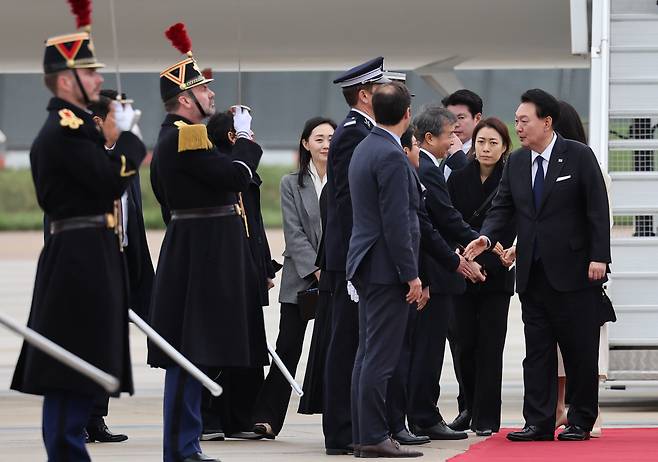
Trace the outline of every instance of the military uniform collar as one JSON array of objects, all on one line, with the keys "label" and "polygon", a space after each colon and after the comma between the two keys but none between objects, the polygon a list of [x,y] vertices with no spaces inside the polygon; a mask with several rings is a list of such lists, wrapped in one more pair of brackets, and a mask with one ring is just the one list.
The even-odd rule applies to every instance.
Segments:
[{"label": "military uniform collar", "polygon": [[180,115],[171,113],[168,113],[165,118],[163,124],[162,122],[162,126],[165,126],[174,125],[175,122],[180,121],[181,121],[189,125],[193,125],[193,122],[186,118]]},{"label": "military uniform collar", "polygon": [[350,116],[354,118],[361,118],[368,129],[372,129],[375,125],[376,127],[376,122],[370,116],[363,112],[357,109],[353,108],[351,108],[350,113],[348,117]]},{"label": "military uniform collar", "polygon": [[64,109],[68,109],[74,113],[77,116],[89,121],[93,122],[92,113],[86,109],[55,96],[51,98],[48,104],[47,109],[49,111],[58,111]]}]

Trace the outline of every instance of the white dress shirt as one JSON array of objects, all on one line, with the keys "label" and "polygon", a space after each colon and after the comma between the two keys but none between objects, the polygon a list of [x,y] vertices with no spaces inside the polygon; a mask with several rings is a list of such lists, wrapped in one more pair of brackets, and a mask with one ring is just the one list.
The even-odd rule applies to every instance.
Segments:
[{"label": "white dress shirt", "polygon": [[542,157],[542,163],[544,175],[545,178],[547,172],[550,159],[552,151],[556,141],[557,137],[555,133],[553,133],[552,140],[542,153],[539,153],[533,150],[531,152],[532,157],[531,166],[532,183],[534,187],[534,180],[538,169],[536,161],[536,158],[540,156]]},{"label": "white dress shirt", "polygon": [[311,178],[313,182],[318,199],[319,199],[323,188],[327,182],[327,174],[322,178],[320,178],[319,174],[315,165],[312,159],[309,164],[309,169]]},{"label": "white dress shirt", "polygon": [[423,152],[430,158],[437,168],[441,167],[440,166],[440,163],[438,159],[431,153],[425,149],[424,148],[420,148],[420,151]]},{"label": "white dress shirt", "polygon": [[470,151],[472,144],[472,138],[470,138],[465,142],[463,143],[461,151],[462,150],[466,155]]}]

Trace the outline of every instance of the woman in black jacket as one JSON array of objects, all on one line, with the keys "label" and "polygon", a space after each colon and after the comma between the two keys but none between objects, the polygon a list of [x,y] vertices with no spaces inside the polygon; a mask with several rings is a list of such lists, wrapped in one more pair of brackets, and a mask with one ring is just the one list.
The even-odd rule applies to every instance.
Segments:
[{"label": "woman in black jacket", "polygon": [[[500,429],[502,366],[502,357],[506,334],[509,303],[514,291],[514,270],[508,270],[494,252],[488,251],[476,259],[486,274],[486,282],[474,284],[467,281],[467,291],[455,298],[454,324],[457,344],[455,359],[457,368],[460,372],[464,390],[467,410],[471,417],[471,428],[480,436],[488,436]],[[480,121],[473,132],[473,146],[475,158],[462,169],[453,172],[448,181],[448,187],[453,204],[463,217],[475,230],[479,231],[500,182],[505,161],[511,147],[511,141],[506,125],[497,118],[491,117]],[[500,243],[504,249],[511,246],[515,236],[515,228],[513,220],[508,226]]]}]

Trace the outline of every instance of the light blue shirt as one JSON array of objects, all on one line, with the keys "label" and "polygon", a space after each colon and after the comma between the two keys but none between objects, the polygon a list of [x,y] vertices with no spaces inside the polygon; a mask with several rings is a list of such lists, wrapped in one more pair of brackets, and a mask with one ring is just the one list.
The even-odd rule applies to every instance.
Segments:
[{"label": "light blue shirt", "polygon": [[401,137],[392,132],[380,126],[379,128],[380,128],[390,134],[396,141],[400,146],[401,147],[402,147],[401,142]]}]

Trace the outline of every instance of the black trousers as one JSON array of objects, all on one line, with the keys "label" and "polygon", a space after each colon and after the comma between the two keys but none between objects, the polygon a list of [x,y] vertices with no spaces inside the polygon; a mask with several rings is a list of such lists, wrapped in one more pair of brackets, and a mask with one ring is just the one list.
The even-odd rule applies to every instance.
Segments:
[{"label": "black trousers", "polygon": [[500,292],[478,292],[455,296],[454,316],[456,348],[455,357],[460,371],[466,408],[471,414],[471,429],[476,430],[490,429],[497,432],[500,428],[502,369],[503,365],[503,352],[506,335],[510,295]]},{"label": "black trousers", "polygon": [[253,419],[254,403],[254,398],[262,387],[264,376],[263,368],[244,368],[232,367],[228,368],[208,370],[208,375],[223,387],[223,393],[218,397],[213,397],[207,389],[203,389],[201,404],[201,413],[204,429],[211,430],[222,430],[228,435],[235,433],[252,430],[255,423]]},{"label": "black trousers", "polygon": [[356,286],[359,293],[359,345],[352,377],[352,405],[353,439],[354,444],[365,445],[377,444],[385,440],[390,433],[386,403],[389,381],[393,376],[398,366],[406,335],[410,308],[405,299],[407,289],[405,285],[383,285],[367,283]]},{"label": "black trousers", "polygon": [[346,283],[346,276],[344,272],[337,272],[332,275],[334,283],[333,296],[331,302],[331,320],[332,324],[325,368],[324,408],[322,420],[326,448],[331,449],[346,448],[352,441],[351,388],[351,379],[359,338],[359,314],[358,305],[351,301],[347,292]]},{"label": "black trousers", "polygon": [[426,428],[437,424],[443,419],[438,409],[437,405],[440,394],[440,387],[439,383],[443,365],[447,331],[453,300],[452,295],[432,293],[426,307],[416,315],[414,328],[409,376],[407,414],[410,425]]},{"label": "black trousers", "polygon": [[572,396],[568,414],[569,423],[591,430],[597,416],[598,398],[598,360],[599,328],[596,301],[596,289],[592,288],[574,292],[558,292],[550,285],[540,260],[532,265],[526,291],[520,295],[526,347],[526,356],[523,362],[525,390],[523,412],[527,424],[537,426],[544,431],[552,433],[555,425],[557,393],[557,360],[556,343],[560,346]]},{"label": "black trousers", "polygon": [[[272,365],[257,397],[254,409],[254,423],[269,423],[276,435],[281,431],[288,407],[292,391],[290,385],[276,365]],[[307,323],[300,315],[299,305],[282,302],[278,336],[276,343],[276,352],[292,375],[294,376],[300,359]]]},{"label": "black trousers", "polygon": [[108,415],[109,399],[109,395],[97,395],[93,400],[93,405],[87,426],[98,424],[102,419]]}]

